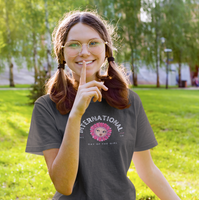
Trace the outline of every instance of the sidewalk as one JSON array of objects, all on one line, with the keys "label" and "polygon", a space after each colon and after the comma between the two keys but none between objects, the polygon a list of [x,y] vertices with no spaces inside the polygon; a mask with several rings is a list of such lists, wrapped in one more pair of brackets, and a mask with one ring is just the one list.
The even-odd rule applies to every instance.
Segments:
[{"label": "sidewalk", "polygon": [[176,89],[189,90],[199,90],[199,87],[188,87],[186,88],[169,88],[172,89]]}]

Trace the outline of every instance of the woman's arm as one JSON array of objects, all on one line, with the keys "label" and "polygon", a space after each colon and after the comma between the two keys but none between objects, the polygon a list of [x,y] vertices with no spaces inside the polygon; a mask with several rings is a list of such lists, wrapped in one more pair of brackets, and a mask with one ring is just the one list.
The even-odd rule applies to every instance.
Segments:
[{"label": "woman's arm", "polygon": [[162,200],[180,200],[180,199],[171,187],[168,182],[165,178],[161,172],[154,163],[151,156],[150,151],[151,150],[145,150],[147,151],[134,152],[133,157],[133,161],[137,172],[139,176],[154,193]]},{"label": "woman's arm", "polygon": [[100,89],[107,90],[108,88],[102,83],[95,81],[93,81],[86,83],[86,64],[84,61],[80,79],[80,83],[75,100],[68,119],[66,126],[64,135],[60,149],[51,149],[43,151],[44,156],[48,167],[49,174],[54,185],[57,191],[65,195],[69,195],[72,193],[73,185],[74,185],[78,169],[79,161],[79,153],[80,127],[81,119],[93,96],[95,101],[101,101],[102,97]]},{"label": "woman's arm", "polygon": [[72,192],[73,187],[76,177],[78,169],[79,157],[79,140],[80,124],[81,118],[76,116],[75,116],[70,115],[68,119],[67,126],[66,124],[65,132],[62,143],[60,147],[60,149],[51,149],[43,151],[44,156],[48,167],[49,174],[54,185],[57,191],[65,195],[70,195]]}]

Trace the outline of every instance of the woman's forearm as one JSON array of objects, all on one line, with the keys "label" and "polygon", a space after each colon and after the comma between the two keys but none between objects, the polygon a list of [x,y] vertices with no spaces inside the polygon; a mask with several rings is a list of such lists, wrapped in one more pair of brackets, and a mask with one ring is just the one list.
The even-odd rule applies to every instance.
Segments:
[{"label": "woman's forearm", "polygon": [[70,195],[72,192],[73,187],[76,177],[78,169],[79,159],[79,140],[81,117],[77,115],[71,113],[69,116],[65,130],[65,131],[62,143],[58,153],[53,163],[49,172],[52,180],[54,184],[57,191],[61,193],[66,195]]},{"label": "woman's forearm", "polygon": [[162,200],[180,200],[180,199],[171,187],[170,185],[161,172],[154,164],[154,165],[153,169],[151,173],[144,177],[142,177],[142,179],[153,192]]}]

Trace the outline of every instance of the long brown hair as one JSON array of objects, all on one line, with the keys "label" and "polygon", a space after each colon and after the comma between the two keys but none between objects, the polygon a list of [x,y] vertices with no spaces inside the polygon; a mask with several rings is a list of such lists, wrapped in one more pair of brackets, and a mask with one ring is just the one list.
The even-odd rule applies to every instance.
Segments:
[{"label": "long brown hair", "polygon": [[[64,57],[64,53],[62,47],[66,42],[68,34],[71,28],[78,23],[82,23],[91,27],[98,32],[101,38],[109,44],[106,47],[106,57],[113,57],[113,48],[111,35],[113,34],[113,28],[105,21],[99,16],[95,13],[91,12],[82,12],[76,11],[68,13],[55,29],[54,28],[53,34],[54,52],[57,60],[59,64],[65,64]],[[75,97],[77,92],[78,84],[75,80],[67,75],[62,68],[59,68],[53,77],[47,82],[46,87],[47,92],[50,96],[51,100],[56,103],[57,108],[61,114],[67,114],[72,108]],[[108,63],[108,67],[106,75],[100,75],[99,71],[96,76],[100,81],[104,81],[104,84],[109,88],[107,92],[102,90],[102,97],[105,98],[108,104],[113,107],[120,109],[129,108],[128,93],[128,85],[125,78],[123,74],[117,66],[116,63],[112,61]]]}]

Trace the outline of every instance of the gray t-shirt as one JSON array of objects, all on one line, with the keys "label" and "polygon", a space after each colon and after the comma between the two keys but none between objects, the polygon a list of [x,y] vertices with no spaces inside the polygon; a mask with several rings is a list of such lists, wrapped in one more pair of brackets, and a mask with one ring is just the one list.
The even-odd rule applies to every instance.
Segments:
[{"label": "gray t-shirt", "polygon": [[[65,196],[57,192],[53,198],[53,200],[110,200],[114,199],[121,200],[135,200],[136,196],[134,186],[126,175],[130,165],[134,151],[142,151],[147,150],[156,146],[157,142],[144,110],[139,96],[131,90],[129,90],[129,96],[131,105],[129,108],[121,110],[109,106],[104,98],[101,102],[91,102],[82,118],[80,130],[80,153],[78,174],[77,175],[72,194],[69,196]],[[42,155],[42,151],[53,148],[59,148],[61,144],[68,117],[68,114],[62,116],[57,109],[55,103],[51,101],[49,94],[41,97],[35,102],[27,144],[26,152]]]}]

